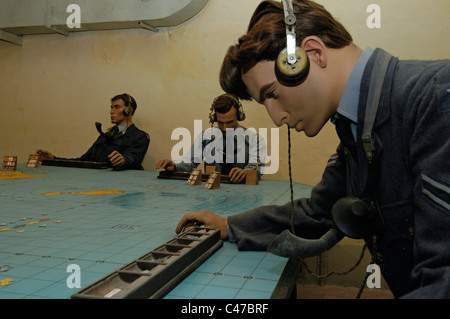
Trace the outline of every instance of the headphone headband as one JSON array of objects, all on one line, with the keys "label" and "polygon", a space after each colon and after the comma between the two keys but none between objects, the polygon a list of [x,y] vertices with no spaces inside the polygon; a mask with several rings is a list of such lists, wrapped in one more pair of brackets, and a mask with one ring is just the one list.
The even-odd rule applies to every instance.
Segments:
[{"label": "headphone headband", "polygon": [[297,20],[294,12],[292,0],[282,0],[284,15],[284,20],[286,28],[286,48],[279,53],[275,63],[275,73],[278,80],[283,84],[289,86],[295,86],[301,84],[308,74],[310,65],[309,58],[303,49],[297,47],[296,40],[296,24]]},{"label": "headphone headband", "polygon": [[297,61],[296,52],[296,32],[295,28],[296,24],[296,17],[294,13],[292,1],[290,0],[282,0],[283,4],[284,14],[284,19],[286,27],[287,49],[287,63],[291,65],[294,68]]},{"label": "headphone headband", "polygon": [[221,95],[216,97],[213,101],[212,103],[212,107],[214,107],[214,106],[218,100],[224,97],[227,97],[231,99],[236,103],[238,107],[237,107],[238,109],[242,107],[242,105],[238,98],[231,94],[227,93]]}]

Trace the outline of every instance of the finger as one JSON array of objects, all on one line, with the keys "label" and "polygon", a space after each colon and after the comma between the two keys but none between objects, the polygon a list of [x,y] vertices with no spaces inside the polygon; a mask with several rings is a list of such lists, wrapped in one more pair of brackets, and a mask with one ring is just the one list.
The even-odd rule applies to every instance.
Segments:
[{"label": "finger", "polygon": [[158,164],[157,168],[160,169],[164,169],[167,164],[167,160],[160,160],[158,163]]},{"label": "finger", "polygon": [[170,160],[166,160],[165,159],[163,168],[168,171],[174,171],[175,167],[173,162]]},{"label": "finger", "polygon": [[116,165],[120,163],[123,159],[122,155],[119,153],[115,151],[109,156],[110,162],[114,165]]},{"label": "finger", "polygon": [[113,159],[112,163],[114,166],[121,165],[124,161],[123,157],[119,154],[118,156]]},{"label": "finger", "polygon": [[176,227],[175,232],[178,234],[184,229],[189,222],[186,216],[187,215],[183,216],[181,220],[179,222]]},{"label": "finger", "polygon": [[119,161],[118,159],[114,159],[110,160],[110,161],[113,166],[117,166],[117,165]]},{"label": "finger", "polygon": [[182,232],[180,233],[186,232],[195,227],[199,225],[198,222],[187,222],[189,223],[185,224],[183,228],[182,228],[180,232]]},{"label": "finger", "polygon": [[169,161],[168,165],[164,168],[168,171],[173,171],[175,170],[175,166],[172,161]]},{"label": "finger", "polygon": [[236,167],[237,168],[233,168],[230,172],[229,177],[230,177],[230,181],[234,182],[235,179],[241,171],[241,169]]},{"label": "finger", "polygon": [[115,151],[111,153],[108,155],[109,162],[110,161],[112,164],[117,156],[117,152]]},{"label": "finger", "polygon": [[229,173],[228,176],[230,180],[230,182],[233,178],[235,174],[236,168],[232,168]]},{"label": "finger", "polygon": [[246,172],[243,170],[242,170],[237,177],[236,177],[234,182],[236,183],[240,183],[246,176]]},{"label": "finger", "polygon": [[159,160],[155,168],[156,169],[160,169],[164,168],[164,166],[165,160]]},{"label": "finger", "polygon": [[108,156],[110,160],[111,163],[115,161],[119,156],[119,154],[113,154],[112,152],[112,154]]},{"label": "finger", "polygon": [[160,166],[159,168],[163,169],[167,169],[168,167],[166,166],[170,165],[171,161],[166,159],[165,160],[161,160]]},{"label": "finger", "polygon": [[167,167],[170,163],[170,161],[168,160],[164,160],[162,167],[162,168],[167,169]]},{"label": "finger", "polygon": [[175,231],[177,234],[184,230],[188,224],[194,224],[192,223],[202,224],[198,217],[199,213],[193,212],[191,213],[186,213],[178,223]]}]

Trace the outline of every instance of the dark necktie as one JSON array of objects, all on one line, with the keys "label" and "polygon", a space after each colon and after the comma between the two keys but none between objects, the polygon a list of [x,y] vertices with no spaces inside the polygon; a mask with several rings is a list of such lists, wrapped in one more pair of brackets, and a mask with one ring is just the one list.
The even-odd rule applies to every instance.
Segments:
[{"label": "dark necktie", "polygon": [[115,125],[112,130],[112,135],[114,136],[118,134],[119,132],[118,126],[116,125]]},{"label": "dark necktie", "polygon": [[355,158],[356,161],[356,144],[352,133],[351,126],[351,121],[345,118],[341,117],[341,118],[336,119],[336,130],[339,137],[343,145],[347,148],[348,148],[354,160]]},{"label": "dark necktie", "polygon": [[113,128],[106,132],[107,133],[102,134],[104,137],[107,143],[111,143],[118,131],[118,127],[116,126],[113,127]]}]

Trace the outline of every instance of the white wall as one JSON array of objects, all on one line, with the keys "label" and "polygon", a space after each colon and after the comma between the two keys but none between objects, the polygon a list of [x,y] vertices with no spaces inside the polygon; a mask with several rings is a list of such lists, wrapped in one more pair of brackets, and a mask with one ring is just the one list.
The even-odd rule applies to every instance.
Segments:
[{"label": "white wall", "polygon": [[[22,163],[38,148],[45,148],[60,156],[76,157],[84,153],[98,136],[93,122],[102,122],[104,127],[108,127],[110,97],[127,91],[137,99],[138,107],[134,120],[136,125],[151,134],[151,144],[143,164],[146,170],[153,170],[158,159],[170,157],[171,148],[179,141],[171,141],[171,132],[178,127],[185,127],[193,131],[194,119],[202,119],[206,129],[210,105],[214,97],[222,93],[218,81],[218,73],[226,50],[245,32],[249,19],[259,0],[210,0],[204,9],[192,19],[178,27],[162,28],[158,33],[142,30],[100,31],[73,33],[68,37],[57,35],[42,35],[24,36],[23,47],[0,41],[0,134],[0,156],[17,155]],[[346,26],[360,47],[382,47],[402,59],[434,59],[449,58],[450,46],[448,39],[450,2],[446,0],[419,1],[415,0],[324,0],[320,2]],[[295,181],[313,185],[319,181],[326,162],[338,144],[333,125],[326,125],[322,132],[312,140],[302,134],[293,134],[293,174]],[[244,102],[247,119],[242,125],[257,128],[270,128],[274,126],[263,107],[253,102]],[[284,126],[280,131],[280,169],[277,174],[265,178],[287,180],[287,134]],[[369,29],[365,21],[369,15],[365,9],[373,2],[381,7],[381,29]]]}]

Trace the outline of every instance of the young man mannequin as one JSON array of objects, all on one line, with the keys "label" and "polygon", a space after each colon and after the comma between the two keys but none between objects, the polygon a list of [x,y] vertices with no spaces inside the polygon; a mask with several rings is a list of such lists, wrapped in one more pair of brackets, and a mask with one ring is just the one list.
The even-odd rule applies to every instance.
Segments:
[{"label": "young man mannequin", "polygon": [[[126,93],[118,95],[114,96],[111,100],[110,114],[111,122],[114,126],[109,129],[107,134],[100,135],[93,145],[89,149],[89,150],[78,159],[82,161],[87,161],[106,162],[108,165],[116,170],[131,169],[143,170],[141,163],[147,151],[150,141],[149,135],[145,132],[138,129],[133,123],[132,118],[137,107],[137,104],[133,97]],[[41,149],[36,152],[40,155],[40,159],[54,159],[55,157],[51,152]]]},{"label": "young man mannequin", "polygon": [[[398,297],[450,298],[450,240],[448,234],[450,230],[450,121],[450,68],[449,61],[401,61],[391,57],[384,77],[380,100],[372,132],[375,151],[373,179],[367,182],[370,171],[362,138],[369,90],[375,86],[371,76],[379,71],[376,66],[377,59],[384,54],[382,50],[359,49],[345,30],[323,7],[311,1],[293,1],[296,18],[297,46],[301,47],[309,58],[310,68],[303,81],[294,85],[285,85],[277,78],[274,68],[278,53],[286,46],[286,38],[283,6],[279,2],[265,1],[256,10],[251,20],[247,34],[241,37],[238,44],[230,47],[221,69],[221,84],[223,89],[243,99],[253,99],[264,105],[275,124],[286,125],[311,137],[316,136],[329,118],[335,123],[341,141],[338,152],[330,158],[321,181],[312,191],[311,198],[295,200],[293,226],[296,235],[305,239],[320,239],[331,231],[340,234],[333,237],[329,249],[344,236],[332,215],[334,204],[346,196],[364,196],[367,189],[374,189],[375,215],[381,226],[364,237],[394,295]],[[219,228],[224,239],[231,237],[237,242],[239,249],[270,250],[277,241],[279,234],[290,227],[290,203],[283,206],[262,207],[224,219],[208,211],[185,214],[175,230],[179,232],[186,223],[195,220],[209,227]],[[348,131],[340,127],[349,122]]]},{"label": "young man mannequin", "polygon": [[[220,157],[220,162],[212,158],[205,157],[205,165],[215,166],[216,170],[229,177],[232,183],[239,183],[245,180],[247,170],[256,170],[259,178],[261,177],[261,169],[264,159],[260,157],[266,152],[260,152],[265,146],[264,140],[257,134],[247,130],[237,122],[245,120],[245,114],[240,103],[236,98],[229,94],[224,94],[215,98],[210,109],[210,122],[212,126],[215,122],[222,135],[223,146],[218,144],[218,152],[223,153]],[[209,136],[203,132],[199,139],[190,150],[190,155],[183,158],[181,163],[175,164],[172,160],[166,159],[158,162],[156,169],[163,168],[168,171],[179,171],[190,172],[202,162],[203,156],[195,156],[195,145],[201,143],[202,154],[204,154],[206,149],[214,144],[216,137],[212,134]],[[226,157],[227,129],[235,141],[232,156]],[[245,142],[240,147],[238,142],[244,136]],[[238,155],[241,151],[243,154]],[[243,159],[239,160],[240,156]]]}]

